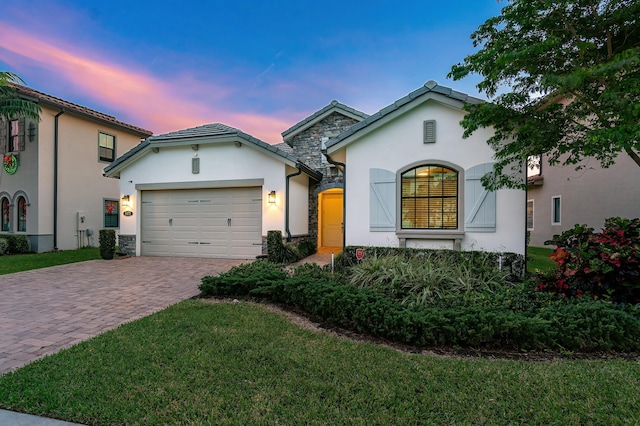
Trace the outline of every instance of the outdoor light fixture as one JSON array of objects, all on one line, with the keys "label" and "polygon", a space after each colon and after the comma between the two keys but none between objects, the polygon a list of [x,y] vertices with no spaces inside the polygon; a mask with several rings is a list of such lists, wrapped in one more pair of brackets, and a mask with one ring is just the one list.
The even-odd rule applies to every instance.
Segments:
[{"label": "outdoor light fixture", "polygon": [[276,202],[276,192],[277,191],[273,190],[268,194],[268,203],[271,204],[275,204]]},{"label": "outdoor light fixture", "polygon": [[122,198],[122,202],[123,206],[129,206],[130,199],[130,195],[124,195]]}]

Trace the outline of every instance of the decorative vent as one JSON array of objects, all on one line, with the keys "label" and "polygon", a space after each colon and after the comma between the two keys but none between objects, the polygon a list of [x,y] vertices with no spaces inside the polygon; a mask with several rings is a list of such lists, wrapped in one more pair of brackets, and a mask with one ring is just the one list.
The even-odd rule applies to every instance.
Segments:
[{"label": "decorative vent", "polygon": [[436,121],[434,120],[427,120],[425,121],[424,122],[424,143],[435,143],[436,141]]},{"label": "decorative vent", "polygon": [[199,174],[200,168],[200,158],[198,157],[194,157],[196,158],[192,158],[192,174]]}]

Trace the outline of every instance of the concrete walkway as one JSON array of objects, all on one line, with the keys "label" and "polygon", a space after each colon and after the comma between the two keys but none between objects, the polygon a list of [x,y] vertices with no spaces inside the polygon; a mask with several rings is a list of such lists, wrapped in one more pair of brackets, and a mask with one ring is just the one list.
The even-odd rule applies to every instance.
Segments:
[{"label": "concrete walkway", "polygon": [[143,317],[198,294],[198,286],[203,276],[219,274],[242,262],[238,260],[152,257],[133,257],[108,261],[96,260],[29,271],[0,276],[0,375],[25,365],[46,355],[51,354],[127,322]]}]

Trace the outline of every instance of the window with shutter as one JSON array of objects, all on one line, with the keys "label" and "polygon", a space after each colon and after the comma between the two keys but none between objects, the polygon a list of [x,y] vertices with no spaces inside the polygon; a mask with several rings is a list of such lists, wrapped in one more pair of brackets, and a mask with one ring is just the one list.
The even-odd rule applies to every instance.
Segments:
[{"label": "window with shutter", "polygon": [[395,231],[396,191],[396,182],[395,173],[384,169],[371,168],[370,171],[370,231],[374,232],[391,231]]},{"label": "window with shutter", "polygon": [[472,232],[496,232],[496,195],[495,191],[489,191],[484,188],[481,182],[482,177],[493,169],[493,163],[484,163],[472,167],[465,172],[465,230]]},{"label": "window with shutter", "polygon": [[454,230],[458,228],[458,171],[439,165],[422,165],[408,170],[401,174],[401,229],[421,229]]}]

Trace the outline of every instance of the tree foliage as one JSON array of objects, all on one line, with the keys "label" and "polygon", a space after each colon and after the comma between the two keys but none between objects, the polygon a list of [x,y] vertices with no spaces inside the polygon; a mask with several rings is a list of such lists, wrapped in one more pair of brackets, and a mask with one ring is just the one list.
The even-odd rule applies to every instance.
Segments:
[{"label": "tree foliage", "polygon": [[15,84],[24,84],[23,80],[17,75],[13,73],[5,71],[0,71],[0,120],[9,120],[20,117],[24,117],[38,120],[41,111],[39,106],[35,103],[21,98],[15,88]]},{"label": "tree foliage", "polygon": [[582,167],[580,162],[587,158],[596,158],[604,168],[613,164],[617,155],[624,151],[640,166],[640,13],[640,2],[636,0],[509,0],[499,16],[490,18],[470,36],[479,50],[451,68],[450,75],[455,81],[475,72],[484,79],[476,86],[490,98],[491,102],[467,106],[468,113],[461,123],[466,138],[479,128],[492,127],[496,132],[488,142],[496,152],[496,164],[493,171],[482,180],[485,186],[492,188],[525,186],[523,166],[529,156],[546,154],[551,164],[574,165],[578,169]]}]

